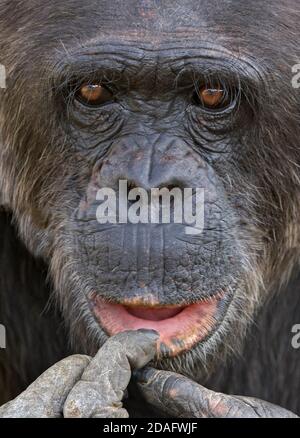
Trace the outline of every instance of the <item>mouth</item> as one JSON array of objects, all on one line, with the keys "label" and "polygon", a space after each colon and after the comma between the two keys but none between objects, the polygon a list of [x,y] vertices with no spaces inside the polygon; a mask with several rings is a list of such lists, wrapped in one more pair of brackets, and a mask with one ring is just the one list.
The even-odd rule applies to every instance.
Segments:
[{"label": "mouth", "polygon": [[150,329],[157,331],[160,335],[157,346],[157,358],[174,357],[187,351],[200,342],[204,341],[215,329],[220,318],[219,312],[224,298],[224,292],[219,292],[213,296],[189,305],[184,305],[160,306],[157,304],[146,305],[145,303],[139,304],[137,300],[129,301],[119,304],[108,302],[96,294],[92,294],[90,302],[93,313],[97,321],[107,334],[111,336],[127,330]]}]

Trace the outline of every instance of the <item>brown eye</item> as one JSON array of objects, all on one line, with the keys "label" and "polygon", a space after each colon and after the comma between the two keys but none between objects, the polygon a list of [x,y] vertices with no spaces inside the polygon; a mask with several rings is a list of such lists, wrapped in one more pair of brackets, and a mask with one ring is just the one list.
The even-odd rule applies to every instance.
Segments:
[{"label": "brown eye", "polygon": [[109,101],[113,100],[113,95],[108,89],[103,86],[99,84],[83,84],[77,93],[77,98],[83,103],[92,106],[96,106],[101,105]]},{"label": "brown eye", "polygon": [[201,105],[207,109],[217,109],[224,108],[228,106],[230,102],[228,98],[228,95],[225,89],[219,84],[210,84],[201,86],[197,94],[197,103]]}]

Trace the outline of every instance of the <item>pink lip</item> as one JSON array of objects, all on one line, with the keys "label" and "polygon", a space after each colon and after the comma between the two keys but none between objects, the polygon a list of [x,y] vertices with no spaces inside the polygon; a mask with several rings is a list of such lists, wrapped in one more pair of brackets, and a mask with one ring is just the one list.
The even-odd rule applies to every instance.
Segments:
[{"label": "pink lip", "polygon": [[91,299],[94,314],[97,319],[109,336],[128,330],[136,330],[142,328],[156,330],[160,335],[158,343],[158,356],[167,356],[172,357],[182,353],[201,341],[211,332],[216,323],[217,304],[221,299],[224,294],[218,294],[211,298],[197,303],[186,306],[155,306],[137,305],[136,300],[134,304],[128,303],[123,305],[119,304],[108,303],[95,294]]}]

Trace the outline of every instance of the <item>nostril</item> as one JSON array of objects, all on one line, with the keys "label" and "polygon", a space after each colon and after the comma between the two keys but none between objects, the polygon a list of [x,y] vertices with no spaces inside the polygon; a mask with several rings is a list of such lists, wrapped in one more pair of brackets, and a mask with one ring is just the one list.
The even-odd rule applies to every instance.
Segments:
[{"label": "nostril", "polygon": [[129,197],[129,193],[131,190],[139,188],[139,186],[133,181],[128,180],[127,183],[127,196],[128,204],[130,205],[134,203],[139,200],[140,196],[138,194],[135,200],[130,200]]},{"label": "nostril", "polygon": [[[172,190],[180,191],[183,190],[184,185],[180,182],[176,182],[168,184],[161,183],[147,189],[142,186],[138,184],[133,180],[126,180],[127,183],[127,205],[131,205],[135,203],[140,200],[142,194],[139,194],[139,190],[146,192],[146,196],[148,196],[148,201],[151,202],[152,196],[156,197],[152,193],[152,189],[161,191],[162,190],[164,191],[160,193],[158,201],[161,208],[164,197],[162,193],[167,191],[173,194]],[[172,210],[174,206],[174,196],[170,196],[170,198],[168,197],[170,204]],[[129,197],[129,193],[136,188],[136,192]],[[123,192],[123,196],[126,193]],[[144,195],[142,199],[145,199]],[[176,191],[175,194],[176,196]]]},{"label": "nostril", "polygon": [[133,189],[138,187],[138,186],[134,181],[128,180],[127,179],[127,184],[128,192],[129,194],[129,191]]},{"label": "nostril", "polygon": [[172,189],[180,188],[181,187],[177,184],[167,184],[169,185],[164,185],[159,188],[165,188],[169,190],[170,191],[172,191]]}]

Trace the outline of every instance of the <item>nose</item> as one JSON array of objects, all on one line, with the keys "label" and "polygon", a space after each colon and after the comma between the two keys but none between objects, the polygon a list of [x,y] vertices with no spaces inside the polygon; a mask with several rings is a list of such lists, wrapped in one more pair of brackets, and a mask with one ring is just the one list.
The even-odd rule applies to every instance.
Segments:
[{"label": "nose", "polygon": [[203,162],[199,156],[197,160],[192,159],[190,147],[181,139],[176,137],[165,134],[157,134],[149,136],[133,135],[124,138],[116,144],[112,146],[110,153],[102,163],[101,167],[97,176],[98,182],[101,187],[110,187],[117,191],[120,180],[127,180],[128,190],[135,188],[142,188],[149,192],[153,188],[177,188],[194,187],[196,175],[199,175],[199,161],[203,168]]}]

